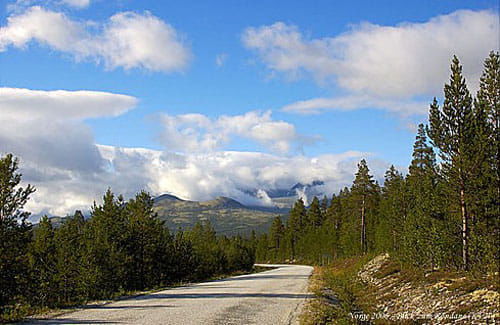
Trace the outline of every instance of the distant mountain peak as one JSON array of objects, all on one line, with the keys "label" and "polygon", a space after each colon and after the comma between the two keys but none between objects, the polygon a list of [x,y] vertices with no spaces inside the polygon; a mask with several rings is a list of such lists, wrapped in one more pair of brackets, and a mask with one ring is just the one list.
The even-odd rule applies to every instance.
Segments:
[{"label": "distant mountain peak", "polygon": [[222,196],[220,196],[215,199],[207,202],[214,202],[217,207],[224,208],[244,208],[245,206],[239,202],[231,198]]},{"label": "distant mountain peak", "polygon": [[154,198],[154,203],[157,203],[163,201],[184,201],[176,196],[169,194],[163,194]]}]

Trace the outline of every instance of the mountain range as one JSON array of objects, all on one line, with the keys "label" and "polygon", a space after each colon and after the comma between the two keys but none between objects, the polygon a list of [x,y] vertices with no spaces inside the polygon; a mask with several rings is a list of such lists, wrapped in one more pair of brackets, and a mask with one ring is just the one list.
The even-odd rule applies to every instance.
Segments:
[{"label": "mountain range", "polygon": [[[160,195],[154,198],[154,210],[169,229],[174,232],[180,229],[189,229],[198,222],[210,221],[217,233],[226,235],[247,234],[253,230],[259,233],[267,231],[276,216],[281,216],[284,222],[286,220],[290,209],[298,198],[302,198],[307,205],[309,200],[315,195],[321,195],[321,186],[325,184],[321,181],[315,181],[310,184],[304,184],[298,183],[287,189],[272,189],[264,192],[260,190],[248,190],[244,192],[258,199],[264,194],[270,201],[267,206],[245,205],[231,198],[222,196],[206,201],[197,201],[185,200],[170,194]],[[55,227],[64,222],[64,218],[53,216],[49,218]]]},{"label": "mountain range", "polygon": [[251,231],[262,232],[267,231],[276,216],[281,216],[285,221],[291,207],[298,198],[302,198],[306,204],[313,195],[320,195],[321,186],[325,184],[321,181],[315,181],[310,184],[304,184],[298,183],[288,189],[274,189],[263,192],[262,190],[248,190],[244,192],[259,199],[264,194],[270,201],[267,206],[253,206],[245,205],[231,198],[221,196],[209,201],[195,201],[183,200],[171,194],[164,194],[154,198],[154,210],[172,231],[179,229],[187,229],[193,226],[198,221],[210,221],[217,233],[228,235],[243,234]]},{"label": "mountain range", "polygon": [[195,201],[183,200],[173,195],[165,194],[154,199],[154,210],[170,229],[175,232],[179,229],[188,229],[198,222],[210,221],[217,233],[227,235],[246,234],[253,230],[260,232],[266,231],[270,226],[274,218],[279,215],[286,217],[289,208],[267,208],[247,206],[233,199],[226,197],[217,197],[216,199],[205,201]]}]

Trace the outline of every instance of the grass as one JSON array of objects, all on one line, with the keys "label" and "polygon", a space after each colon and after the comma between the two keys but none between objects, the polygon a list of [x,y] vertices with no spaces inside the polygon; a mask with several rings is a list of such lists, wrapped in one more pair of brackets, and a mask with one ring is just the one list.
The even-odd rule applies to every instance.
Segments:
[{"label": "grass", "polygon": [[360,298],[365,290],[365,286],[357,278],[357,274],[364,264],[365,264],[374,256],[368,255],[367,256],[357,257],[339,260],[328,266],[315,268],[312,281],[311,289],[315,294],[317,298],[310,302],[305,313],[301,316],[301,324],[305,325],[322,324],[355,324],[358,322],[353,315],[362,315],[360,310],[364,310],[360,303],[365,304]]},{"label": "grass", "polygon": [[[477,276],[473,274],[458,271],[442,270],[428,270],[408,266],[400,263],[394,259],[385,260],[377,271],[370,274],[378,283],[377,285],[362,283],[358,276],[359,270],[375,256],[368,255],[339,260],[328,266],[316,267],[312,278],[310,290],[315,294],[316,298],[309,302],[300,320],[302,325],[325,324],[409,324],[422,323],[418,320],[406,319],[391,320],[380,315],[380,306],[388,306],[402,299],[400,289],[402,285],[408,284],[415,288],[424,288],[433,289],[436,283],[435,291],[424,299],[439,301],[444,300],[439,298],[443,294],[437,289],[445,287],[447,295],[461,296],[472,293],[482,288],[498,292],[499,287],[498,274]],[[447,312],[462,315],[476,312],[483,307],[484,302],[477,301],[464,304],[450,306]]]}]

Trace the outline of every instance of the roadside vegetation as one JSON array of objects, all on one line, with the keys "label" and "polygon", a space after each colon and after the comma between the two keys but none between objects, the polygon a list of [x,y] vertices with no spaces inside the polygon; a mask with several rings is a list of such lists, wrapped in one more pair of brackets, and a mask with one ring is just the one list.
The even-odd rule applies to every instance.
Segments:
[{"label": "roadside vegetation", "polygon": [[434,324],[493,324],[500,319],[500,300],[498,274],[488,274],[480,275],[462,271],[430,270],[404,267],[395,259],[386,254],[376,256],[368,255],[340,260],[328,266],[317,267],[312,277],[310,289],[316,297],[308,302],[301,317],[301,324],[307,325],[328,324],[417,324],[430,322]]},{"label": "roadside vegetation", "polygon": [[[456,57],[452,59],[450,80],[444,87],[444,100],[441,105],[435,98],[430,105],[429,123],[418,126],[411,162],[406,176],[392,165],[386,172],[383,185],[374,180],[365,159],[360,161],[353,183],[330,198],[314,198],[308,206],[302,199],[296,202],[285,224],[279,217],[275,219],[269,232],[257,238],[256,253],[258,261],[305,263],[329,266],[317,269],[322,282],[334,293],[340,308],[325,308],[327,323],[335,319],[340,323],[345,320],[345,315],[358,307],[365,312],[376,311],[376,299],[366,302],[368,286],[360,282],[356,273],[367,256],[389,253],[393,261],[385,266],[377,276],[386,277],[396,273],[400,279],[412,281],[424,274],[431,274],[443,281],[460,271],[467,280],[454,283],[457,291],[481,281],[483,289],[498,293],[498,288],[489,284],[499,281],[500,255],[500,57],[498,52],[491,52],[484,62],[484,69],[476,96],[471,95],[462,73],[462,67]],[[472,302],[454,300],[464,313],[474,312],[478,307]],[[357,298],[356,292],[359,285],[362,295]]]}]

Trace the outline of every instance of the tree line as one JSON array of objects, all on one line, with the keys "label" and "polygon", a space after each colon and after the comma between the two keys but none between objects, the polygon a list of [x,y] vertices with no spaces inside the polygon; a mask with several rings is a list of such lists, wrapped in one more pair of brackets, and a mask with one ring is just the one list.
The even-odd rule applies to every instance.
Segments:
[{"label": "tree line", "polygon": [[48,217],[44,217],[33,227],[27,220],[29,213],[22,209],[35,189],[29,185],[24,188],[20,187],[21,175],[18,171],[18,160],[9,154],[0,158],[0,320],[15,319],[37,308],[62,306],[83,303],[89,300],[104,299],[128,292],[153,288],[186,281],[194,281],[239,271],[247,271],[252,269],[255,257],[254,249],[250,241],[239,236],[229,238],[217,235],[209,223],[198,223],[190,230],[171,233],[153,210],[153,199],[147,192],[141,192],[128,201],[109,190],[104,194],[102,205],[94,203],[88,219],[79,211],[64,219],[60,227],[54,227]]},{"label": "tree line", "polygon": [[498,272],[500,256],[500,152],[500,133],[499,129],[500,109],[500,58],[498,52],[491,52],[484,62],[484,69],[477,94],[473,97],[467,87],[459,60],[454,56],[451,65],[451,75],[449,81],[444,87],[444,100],[441,105],[435,98],[429,107],[429,124],[419,124],[414,146],[411,163],[405,176],[393,166],[386,171],[383,186],[373,179],[366,161],[361,159],[352,185],[343,189],[331,198],[314,199],[307,209],[302,200],[297,200],[285,224],[280,217],[275,219],[269,232],[257,238],[256,253],[258,261],[299,261],[309,263],[323,263],[336,258],[346,257],[373,252],[390,252],[404,263],[420,267],[458,269],[487,272]]}]

